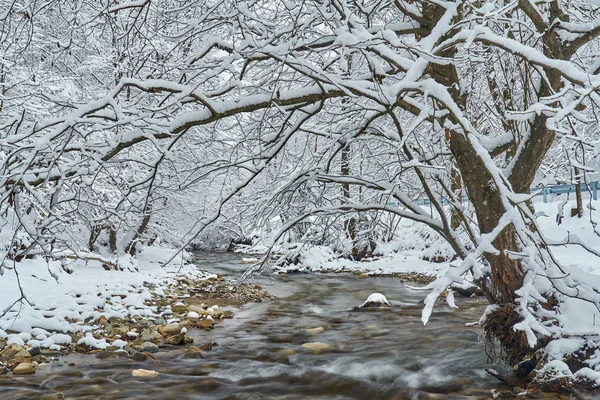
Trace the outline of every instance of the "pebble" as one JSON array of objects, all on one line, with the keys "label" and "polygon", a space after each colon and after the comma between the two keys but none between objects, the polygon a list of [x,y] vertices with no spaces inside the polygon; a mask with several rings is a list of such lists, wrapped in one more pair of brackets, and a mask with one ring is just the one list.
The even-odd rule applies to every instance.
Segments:
[{"label": "pebble", "polygon": [[143,369],[137,369],[132,371],[132,376],[135,377],[143,377],[154,378],[158,376],[160,374],[156,371]]}]

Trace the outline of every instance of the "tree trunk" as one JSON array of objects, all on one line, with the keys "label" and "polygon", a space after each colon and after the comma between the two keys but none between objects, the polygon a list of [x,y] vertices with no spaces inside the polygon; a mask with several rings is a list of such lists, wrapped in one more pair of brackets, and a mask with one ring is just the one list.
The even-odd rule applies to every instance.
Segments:
[{"label": "tree trunk", "polygon": [[111,252],[113,254],[117,252],[117,232],[115,228],[114,227],[110,227],[109,232],[109,248]]},{"label": "tree trunk", "polygon": [[[358,245],[356,235],[356,221],[354,217],[344,222],[344,227],[348,236],[352,242],[352,256],[357,259],[359,252]],[[350,176],[350,147],[351,146],[347,145],[341,149],[341,176]],[[350,204],[350,184],[346,182],[342,184],[343,203]]]},{"label": "tree trunk", "polygon": [[143,218],[134,236],[130,242],[126,247],[126,251],[132,256],[134,256],[136,249],[136,245],[139,239],[146,231],[151,217],[150,213],[147,213]]},{"label": "tree trunk", "polygon": [[[456,195],[459,201],[462,202],[463,193],[462,192],[462,182],[458,168],[454,161],[451,168],[451,188],[452,192]],[[451,209],[451,228],[454,230],[458,229],[461,225],[462,219],[460,214],[461,212],[453,207]]]},{"label": "tree trunk", "polygon": [[583,205],[581,187],[581,181],[580,170],[576,167],[574,167],[575,179],[576,207],[571,209],[571,217],[577,216],[580,219],[583,215]]}]

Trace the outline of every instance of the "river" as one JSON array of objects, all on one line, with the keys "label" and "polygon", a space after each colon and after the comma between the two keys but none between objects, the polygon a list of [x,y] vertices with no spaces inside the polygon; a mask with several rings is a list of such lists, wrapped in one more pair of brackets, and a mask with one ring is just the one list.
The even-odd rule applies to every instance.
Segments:
[{"label": "river", "polygon": [[[458,311],[443,304],[436,308],[426,327],[420,321],[424,292],[409,290],[399,278],[376,278],[358,279],[356,275],[343,274],[258,276],[255,280],[276,297],[262,303],[249,304],[236,311],[234,319],[221,322],[210,332],[194,330],[190,332],[196,343],[212,341],[218,344],[201,359],[182,359],[182,347],[173,347],[159,354],[156,361],[137,362],[127,359],[98,361],[94,356],[72,354],[39,369],[35,375],[0,380],[0,397],[8,399],[33,399],[60,393],[69,399],[270,399],[467,399],[490,399],[492,391],[509,389],[485,373],[484,367],[503,368],[490,364],[477,330],[464,324],[478,320],[486,305],[483,298],[457,298]],[[239,276],[245,268],[239,256],[232,254],[200,253],[199,267],[229,277]],[[353,311],[352,307],[359,305],[373,292],[385,293],[392,306],[388,309]],[[161,373],[152,380],[131,377],[131,371],[137,368],[151,369]],[[320,342],[331,346],[326,351],[316,352],[301,346],[311,342]],[[323,327],[322,333],[312,334],[305,330]]]}]

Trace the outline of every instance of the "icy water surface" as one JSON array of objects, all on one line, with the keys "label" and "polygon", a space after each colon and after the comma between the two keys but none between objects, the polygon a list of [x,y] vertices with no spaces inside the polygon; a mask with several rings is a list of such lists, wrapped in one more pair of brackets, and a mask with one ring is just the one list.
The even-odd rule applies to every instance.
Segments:
[{"label": "icy water surface", "polygon": [[[182,359],[184,348],[178,347],[159,353],[156,361],[109,360],[101,361],[92,356],[71,355],[48,367],[39,369],[34,376],[0,378],[0,399],[33,399],[59,392],[69,399],[325,399],[490,399],[492,389],[508,390],[486,374],[482,368],[489,367],[483,345],[475,329],[465,327],[465,323],[478,319],[485,306],[480,299],[457,298],[458,310],[451,310],[445,305],[438,306],[426,328],[420,322],[423,292],[410,291],[398,278],[377,278],[359,279],[354,275],[293,275],[261,277],[255,280],[277,297],[262,303],[246,305],[235,313],[236,319],[222,321],[210,332],[190,331],[197,344],[211,341],[219,343],[201,359]],[[199,267],[228,276],[239,276],[244,268],[238,256],[230,254],[200,254]],[[372,311],[351,311],[352,307],[359,305],[373,292],[383,292],[392,303],[391,309]],[[160,371],[159,377],[150,380],[131,377],[131,371],[138,368]],[[322,342],[332,347],[318,354],[301,346],[310,342]],[[310,335],[305,329],[324,327],[322,334]]]}]

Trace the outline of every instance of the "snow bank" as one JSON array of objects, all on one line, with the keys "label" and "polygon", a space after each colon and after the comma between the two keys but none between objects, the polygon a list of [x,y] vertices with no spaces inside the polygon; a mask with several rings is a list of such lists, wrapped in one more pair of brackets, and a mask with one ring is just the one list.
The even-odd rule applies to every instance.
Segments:
[{"label": "snow bank", "polygon": [[[59,261],[46,261],[40,258],[24,260],[16,265],[16,269],[6,269],[0,279],[0,307],[7,312],[0,319],[0,336],[7,336],[10,343],[27,343],[32,346],[51,347],[71,343],[71,337],[65,334],[79,331],[86,332],[93,328],[88,324],[103,315],[107,318],[114,317],[126,319],[136,316],[152,316],[157,310],[144,304],[152,297],[153,292],[159,294],[162,287],[175,282],[176,277],[185,275],[191,278],[202,279],[209,275],[192,264],[185,264],[186,255],[179,255],[169,265],[162,265],[174,255],[174,250],[155,247],[144,247],[135,259],[125,256],[119,260],[119,265],[128,265],[124,271],[105,270],[99,262],[90,262],[76,261],[68,265],[70,274],[63,269]],[[94,340],[93,347],[102,348],[103,344]],[[19,302],[22,290],[26,299]],[[83,342],[92,340],[90,334]]]}]

